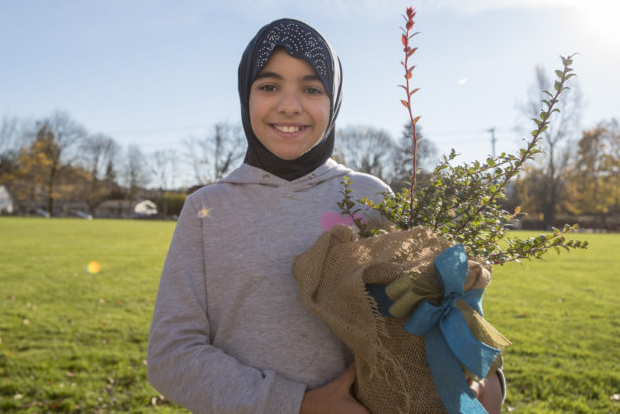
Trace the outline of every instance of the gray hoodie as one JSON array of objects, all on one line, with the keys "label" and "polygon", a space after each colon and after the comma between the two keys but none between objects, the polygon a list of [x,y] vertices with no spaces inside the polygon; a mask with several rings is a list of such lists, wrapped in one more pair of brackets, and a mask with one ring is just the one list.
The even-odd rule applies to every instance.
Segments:
[{"label": "gray hoodie", "polygon": [[377,201],[389,187],[375,177],[354,172],[330,159],[313,172],[291,182],[244,164],[218,183],[204,187],[188,197],[178,221],[163,270],[151,328],[148,351],[148,377],[153,386],[165,396],[197,413],[225,414],[236,413],[298,414],[305,391],[331,381],[344,371],[351,359],[348,350],[323,321],[311,313],[301,304],[291,271],[293,258],[311,247],[322,232],[340,220],[337,202],[341,200],[342,180],[345,175],[352,179],[353,200],[366,196]]}]

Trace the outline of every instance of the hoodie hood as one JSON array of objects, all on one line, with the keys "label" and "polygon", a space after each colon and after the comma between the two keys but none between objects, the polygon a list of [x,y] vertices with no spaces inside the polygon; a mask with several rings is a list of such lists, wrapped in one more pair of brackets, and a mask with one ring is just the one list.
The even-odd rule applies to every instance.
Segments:
[{"label": "hoodie hood", "polygon": [[328,159],[326,162],[311,172],[296,179],[290,181],[280,177],[262,169],[247,164],[243,164],[232,172],[226,177],[217,183],[223,183],[239,185],[259,185],[271,187],[279,187],[286,188],[292,191],[302,191],[320,184],[323,182],[352,173],[352,170],[338,163],[332,159]]}]

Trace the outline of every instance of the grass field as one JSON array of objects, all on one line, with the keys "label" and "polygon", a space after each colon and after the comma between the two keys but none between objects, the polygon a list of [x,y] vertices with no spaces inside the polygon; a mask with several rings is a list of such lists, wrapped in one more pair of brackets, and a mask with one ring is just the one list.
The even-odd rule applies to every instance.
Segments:
[{"label": "grass field", "polygon": [[506,410],[510,407],[517,413],[620,413],[620,368],[620,304],[617,293],[620,287],[620,234],[588,234],[573,236],[589,240],[589,249],[559,254],[549,254],[544,261],[527,262],[496,267],[492,284],[487,289],[485,299],[485,316],[513,342],[505,358],[505,370],[509,387]]},{"label": "grass field", "polygon": [[[154,413],[187,412],[161,398],[146,380],[145,363],[149,324],[161,269],[174,226],[173,222],[92,220],[0,218],[0,413]],[[547,260],[497,267],[485,298],[486,317],[514,343],[505,357],[505,369],[510,391],[503,412],[528,413],[620,413],[620,401],[611,400],[612,395],[620,394],[620,308],[616,295],[620,283],[620,235],[591,234],[584,237],[592,243],[589,250],[549,256]],[[90,261],[99,261],[102,270],[95,274],[88,273],[85,268]]]},{"label": "grass field", "polygon": [[[140,221],[0,218],[0,381],[0,413],[37,413],[53,412],[114,413],[181,412],[161,399],[146,381],[145,364],[149,325],[160,273],[174,226],[174,222]],[[89,274],[85,268],[90,261],[99,261],[102,269],[96,274]]]}]

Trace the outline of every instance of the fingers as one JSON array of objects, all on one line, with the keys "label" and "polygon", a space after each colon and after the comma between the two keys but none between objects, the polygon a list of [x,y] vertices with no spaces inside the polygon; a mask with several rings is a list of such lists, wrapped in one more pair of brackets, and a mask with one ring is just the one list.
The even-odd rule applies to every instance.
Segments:
[{"label": "fingers", "polygon": [[302,402],[300,414],[313,414],[317,413],[322,414],[370,414],[368,410],[355,399],[350,393],[350,389],[356,378],[355,364],[351,364],[337,379],[323,386],[316,389],[307,391]]},{"label": "fingers", "polygon": [[468,380],[472,392],[489,414],[498,414],[501,412],[502,398],[501,383],[500,385],[499,378],[494,372],[493,374],[484,379],[479,382]]},{"label": "fingers", "polygon": [[334,381],[334,385],[336,385],[339,391],[343,394],[349,394],[349,390],[356,380],[356,376],[355,363],[353,363]]},{"label": "fingers", "polygon": [[471,390],[473,394],[476,398],[480,399],[481,391],[481,385],[479,382],[468,379],[468,382]]},{"label": "fingers", "polygon": [[352,363],[345,371],[341,376],[345,381],[352,383],[355,382],[356,376],[356,370],[355,363]]}]

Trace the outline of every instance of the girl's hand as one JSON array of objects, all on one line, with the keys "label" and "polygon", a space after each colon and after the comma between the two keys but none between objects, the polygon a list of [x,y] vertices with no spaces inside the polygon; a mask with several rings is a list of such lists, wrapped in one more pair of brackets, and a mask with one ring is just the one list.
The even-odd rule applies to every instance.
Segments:
[{"label": "girl's hand", "polygon": [[355,365],[353,363],[342,375],[331,382],[319,388],[307,391],[304,396],[301,407],[300,414],[370,414],[370,412],[353,397],[350,392],[351,387],[355,381],[356,377]]},{"label": "girl's hand", "polygon": [[471,390],[489,414],[501,414],[502,394],[500,380],[497,374],[495,372],[478,382],[473,381],[469,381]]}]

